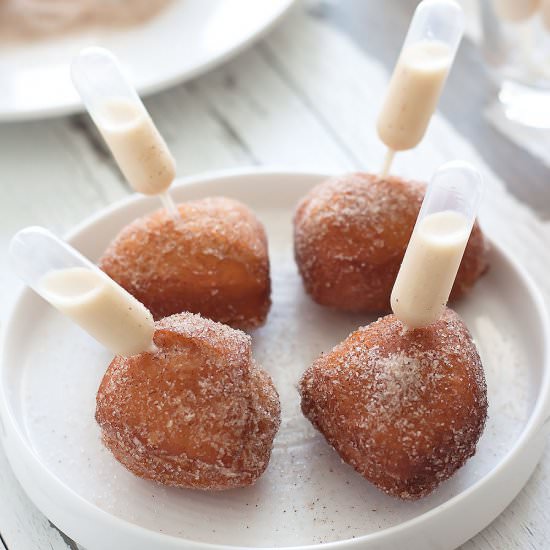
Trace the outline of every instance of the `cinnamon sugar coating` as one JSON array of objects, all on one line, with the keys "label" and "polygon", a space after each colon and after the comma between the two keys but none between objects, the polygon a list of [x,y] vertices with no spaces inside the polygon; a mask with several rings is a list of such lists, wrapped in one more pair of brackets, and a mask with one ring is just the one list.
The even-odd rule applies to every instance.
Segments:
[{"label": "cinnamon sugar coating", "polygon": [[166,318],[156,323],[154,342],[158,350],[125,358],[120,356],[114,358],[102,380],[96,399],[96,419],[101,428],[103,441],[118,461],[137,476],[171,486],[210,490],[221,490],[252,485],[265,470],[270,458],[273,440],[280,425],[280,407],[279,398],[269,375],[255,364],[252,358],[250,337],[242,332],[190,313],[183,313]]},{"label": "cinnamon sugar coating", "polygon": [[[391,177],[382,180],[373,174],[356,173],[330,179],[314,187],[302,200],[296,210],[294,221],[294,242],[295,258],[307,292],[319,304],[350,311],[385,312],[390,310],[390,295],[425,193],[426,184]],[[451,295],[451,300],[463,296],[487,269],[487,244],[477,222],[472,231]]]},{"label": "cinnamon sugar coating", "polygon": [[404,499],[416,499],[431,493],[437,486],[455,473],[475,452],[477,442],[484,428],[487,414],[486,384],[480,358],[467,328],[455,312],[447,308],[441,319],[430,327],[405,332],[402,324],[392,315],[384,317],[367,327],[360,328],[327,354],[321,355],[303,375],[300,385],[302,411],[340,455],[342,459],[378,488],[390,495]]},{"label": "cinnamon sugar coating", "polygon": [[175,220],[163,209],[136,220],[123,229],[112,242],[100,260],[99,265],[105,272],[146,306],[157,320],[173,314],[188,311],[243,329],[258,327],[264,323],[270,307],[270,283],[268,251],[265,230],[253,213],[242,203],[228,198],[216,197],[187,202],[177,205],[182,219]]}]

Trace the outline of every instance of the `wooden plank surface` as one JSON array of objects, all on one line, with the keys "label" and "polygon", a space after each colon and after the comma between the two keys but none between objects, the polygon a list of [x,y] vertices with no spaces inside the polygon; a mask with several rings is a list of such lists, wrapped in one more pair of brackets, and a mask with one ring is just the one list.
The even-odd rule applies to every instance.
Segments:
[{"label": "wooden plank surface", "polygon": [[2,449],[0,447],[0,549],[13,550],[75,550],[76,546],[74,542],[67,539],[49,522],[47,518],[34,507],[12,474],[10,467]]},{"label": "wooden plank surface", "polygon": [[[391,2],[387,0],[343,0],[339,2],[312,2],[308,12],[298,10],[264,41],[214,72],[149,99],[146,103],[176,157],[180,175],[251,164],[334,172],[358,169],[378,169],[383,151],[372,127],[413,1]],[[550,304],[549,254],[550,224],[550,200],[545,185],[550,175],[543,165],[476,120],[472,128],[466,123],[467,115],[460,107],[460,93],[471,92],[476,82],[466,80],[475,51],[470,44],[462,49],[466,59],[459,64],[443,101],[441,114],[433,123],[423,144],[415,151],[397,156],[396,172],[425,179],[440,162],[458,157],[476,162],[486,174],[491,201],[487,201],[482,216],[485,227],[515,253],[540,286]],[[87,216],[130,192],[86,116],[79,115],[52,121],[4,125],[0,129],[3,192],[0,221],[0,249],[5,250],[8,238],[20,227],[39,223],[62,233]],[[522,493],[495,522],[462,548],[467,549],[550,548],[550,455],[549,451]],[[0,451],[0,532],[9,550],[75,549],[30,503],[11,474],[4,455]],[[8,302],[17,283],[7,268],[4,254],[0,258],[0,283],[2,304]],[[374,13],[395,25],[395,32],[371,24],[366,33],[359,23],[371,21]],[[476,91],[472,105],[478,109],[483,100]],[[21,163],[22,156],[34,161]],[[0,313],[0,320],[4,318],[6,307]]]}]

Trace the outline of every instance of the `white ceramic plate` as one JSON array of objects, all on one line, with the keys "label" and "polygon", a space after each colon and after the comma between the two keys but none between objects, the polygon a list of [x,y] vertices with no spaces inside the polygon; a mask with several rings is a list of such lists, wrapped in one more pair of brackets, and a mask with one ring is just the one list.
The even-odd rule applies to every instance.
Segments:
[{"label": "white ceramic plate", "polygon": [[140,94],[147,95],[198,75],[236,53],[258,38],[286,13],[295,0],[174,0],[159,15],[142,25],[120,29],[90,29],[60,37],[54,37],[38,41],[11,45],[0,42],[0,121],[35,119],[70,113],[82,109],[82,104],[72,85],[69,74],[69,63],[78,50],[91,45],[104,46],[114,52],[125,66]]},{"label": "white ceramic plate", "polygon": [[[90,550],[124,548],[151,550],[242,547],[270,547],[321,548],[452,549],[472,536],[501,512],[523,486],[543,451],[543,424],[549,425],[550,371],[547,346],[548,330],[541,298],[516,263],[496,247],[491,253],[491,270],[458,307],[476,338],[486,371],[490,404],[488,424],[474,458],[431,496],[417,502],[400,502],[381,493],[345,465],[300,413],[296,381],[313,359],[372,318],[329,311],[314,304],[304,293],[293,259],[291,220],[295,204],[322,175],[253,171],[209,176],[183,181],[173,190],[178,201],[221,193],[244,201],[254,209],[267,227],[272,265],[273,307],[266,326],[252,334],[255,357],[272,375],[281,396],[283,420],[268,470],[254,487],[213,494],[165,488],[130,475],[101,445],[99,430],[93,418],[96,388],[111,358],[108,352],[28,290],[23,292],[7,323],[0,376],[0,402],[5,450],[17,476],[33,501],[57,526]],[[84,223],[69,236],[72,244],[95,260],[118,230],[132,219],[159,206],[156,200],[132,196]]]}]

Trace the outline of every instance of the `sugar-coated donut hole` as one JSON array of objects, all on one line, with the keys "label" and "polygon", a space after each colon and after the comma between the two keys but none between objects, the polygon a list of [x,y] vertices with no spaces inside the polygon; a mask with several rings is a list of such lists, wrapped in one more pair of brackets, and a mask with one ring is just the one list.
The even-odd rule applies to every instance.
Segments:
[{"label": "sugar-coated donut hole", "polygon": [[[372,174],[356,173],[332,178],[314,187],[299,203],[294,218],[294,248],[296,261],[306,290],[317,303],[338,309],[376,313],[390,311],[390,295],[425,193],[425,184],[396,177],[381,179]],[[476,281],[487,270],[487,245],[479,226],[475,223],[451,295],[451,300],[460,298],[469,291]]]},{"label": "sugar-coated donut hole", "polygon": [[487,414],[487,394],[483,369],[478,353],[466,326],[455,312],[447,308],[441,319],[429,327],[407,332],[395,315],[389,315],[368,326],[359,329],[328,353],[321,355],[303,375],[300,385],[303,412],[346,462],[385,493],[404,499],[416,499],[431,493],[437,486],[455,473],[475,452],[477,442],[483,430]]},{"label": "sugar-coated donut hole", "polygon": [[163,208],[132,222],[117,235],[100,259],[99,266],[111,277],[146,306],[157,320],[170,315],[187,311],[198,313],[210,319],[228,324],[234,328],[249,329],[260,326],[265,322],[270,306],[270,282],[267,240],[264,228],[249,208],[236,200],[222,197],[214,197],[178,204],[181,219],[174,220]]},{"label": "sugar-coated donut hole", "polygon": [[158,350],[128,357],[115,356],[104,376],[97,394],[96,419],[101,428],[103,441],[118,461],[137,476],[171,486],[211,490],[229,489],[253,484],[264,471],[269,461],[273,440],[280,424],[280,405],[278,395],[268,374],[257,366],[252,359],[250,337],[242,332],[190,313],[183,313],[157,321],[154,342]]}]

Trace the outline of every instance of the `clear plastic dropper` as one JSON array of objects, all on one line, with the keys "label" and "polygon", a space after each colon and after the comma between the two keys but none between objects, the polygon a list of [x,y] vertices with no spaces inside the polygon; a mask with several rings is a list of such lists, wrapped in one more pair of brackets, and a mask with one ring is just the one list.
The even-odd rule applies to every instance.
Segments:
[{"label": "clear plastic dropper", "polygon": [[482,194],[482,179],[480,173],[470,164],[460,161],[455,161],[443,165],[435,174],[428,188],[409,243],[391,294],[391,304],[394,314],[409,329],[421,328],[436,322],[440,317],[447,302],[476,217]]},{"label": "clear plastic dropper", "polygon": [[153,343],[154,323],[151,313],[135,298],[111,279],[107,275],[75,249],[46,229],[39,227],[29,227],[18,232],[10,242],[9,253],[13,268],[20,278],[49,303],[78,324],[94,338],[115,354],[127,356],[154,349]]},{"label": "clear plastic dropper", "polygon": [[112,153],[126,179],[136,191],[148,195],[159,195],[166,209],[175,217],[180,216],[168,190],[175,178],[175,162],[167,146],[138,95],[115,56],[105,48],[93,47],[82,50],[74,59],[71,66],[71,74],[73,82],[83,101],[85,106]]},{"label": "clear plastic dropper", "polygon": [[379,137],[388,148],[381,173],[382,178],[386,177],[390,170],[396,151],[411,149],[419,143],[424,135],[432,115],[435,110],[445,82],[452,65],[464,31],[465,21],[463,10],[455,0],[423,0],[417,7],[412,20],[386,94],[385,100],[378,119],[377,126]]}]

